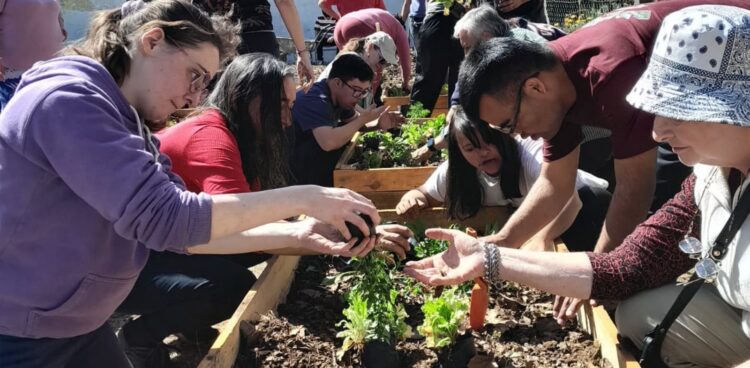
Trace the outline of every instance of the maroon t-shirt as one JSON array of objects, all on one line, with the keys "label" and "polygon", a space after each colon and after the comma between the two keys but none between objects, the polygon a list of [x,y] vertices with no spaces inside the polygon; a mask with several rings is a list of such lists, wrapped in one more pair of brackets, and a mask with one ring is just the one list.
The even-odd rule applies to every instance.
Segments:
[{"label": "maroon t-shirt", "polygon": [[576,90],[577,96],[576,101],[567,114],[558,133],[544,145],[544,157],[546,161],[554,161],[567,155],[582,142],[581,124],[605,128],[611,131],[613,155],[617,159],[625,159],[642,153],[656,146],[651,136],[654,116],[640,111],[632,107],[625,98],[646,68],[654,39],[658,33],[663,18],[673,12],[689,6],[711,4],[729,5],[750,9],[750,0],[670,0],[622,8],[599,17],[585,27],[548,44],[563,65]]}]

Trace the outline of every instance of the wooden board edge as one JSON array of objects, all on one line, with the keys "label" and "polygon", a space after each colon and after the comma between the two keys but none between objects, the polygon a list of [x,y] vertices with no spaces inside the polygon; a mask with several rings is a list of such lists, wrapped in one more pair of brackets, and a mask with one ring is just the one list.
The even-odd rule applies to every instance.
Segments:
[{"label": "wooden board edge", "polygon": [[358,170],[342,169],[334,170],[333,175],[334,187],[343,187],[358,192],[372,192],[410,190],[418,187],[423,184],[432,173],[436,170],[438,166],[421,166],[417,167],[379,168],[364,170]]},{"label": "wooden board edge", "polygon": [[240,342],[240,334],[239,330],[241,321],[257,321],[262,314],[273,309],[285,299],[294,278],[294,273],[300,258],[299,256],[274,256],[270,261],[256,282],[227,322],[207,354],[199,364],[198,368],[232,368],[239,352]]},{"label": "wooden board edge", "polygon": [[[638,368],[640,366],[636,359],[628,352],[621,348],[620,344],[617,338],[617,328],[607,312],[602,306],[594,307],[587,303],[585,303],[577,314],[578,327],[590,334],[600,345],[600,350],[602,357],[608,361],[615,368]],[[563,241],[558,240],[555,244],[556,252],[569,252]]]},{"label": "wooden board edge", "polygon": [[[383,96],[381,99],[384,105],[392,107],[404,106],[405,105],[410,105],[411,98],[408,94],[407,96]],[[440,108],[442,109],[450,107],[450,97],[446,94],[442,94],[438,96],[435,102],[434,108]]]},{"label": "wooden board edge", "polygon": [[416,216],[398,216],[395,209],[389,209],[379,210],[382,222],[394,221],[398,223],[407,223],[412,222],[418,219],[433,227],[447,227],[454,223],[474,228],[481,232],[485,226],[493,224],[500,226],[505,223],[512,213],[510,209],[506,207],[496,206],[498,207],[484,207],[473,217],[469,219],[460,221],[449,219],[446,214],[446,208],[442,207],[438,207],[421,210]]},{"label": "wooden board edge", "polygon": [[339,169],[346,165],[350,159],[356,147],[357,141],[361,133],[358,130],[352,137],[339,159],[336,165],[336,169]]}]

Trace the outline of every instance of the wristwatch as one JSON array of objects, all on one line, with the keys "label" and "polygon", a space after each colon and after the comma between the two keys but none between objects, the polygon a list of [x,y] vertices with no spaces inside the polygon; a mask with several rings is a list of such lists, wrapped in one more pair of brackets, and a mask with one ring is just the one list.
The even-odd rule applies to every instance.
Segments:
[{"label": "wristwatch", "polygon": [[426,145],[429,151],[434,152],[438,150],[435,147],[435,143],[434,138],[429,138],[426,143]]}]

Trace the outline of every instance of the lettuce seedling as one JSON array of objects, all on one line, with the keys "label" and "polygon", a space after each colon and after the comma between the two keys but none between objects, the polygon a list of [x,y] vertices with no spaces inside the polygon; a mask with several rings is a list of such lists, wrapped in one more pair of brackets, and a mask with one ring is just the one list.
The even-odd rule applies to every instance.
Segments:
[{"label": "lettuce seedling", "polygon": [[426,344],[428,348],[439,349],[453,345],[462,329],[465,322],[469,306],[467,297],[456,286],[443,291],[440,297],[428,296],[424,304],[421,309],[424,314],[424,321],[416,330],[426,338]]},{"label": "lettuce seedling", "polygon": [[348,306],[344,311],[345,319],[337,324],[345,329],[336,335],[345,339],[337,354],[340,359],[348,349],[354,346],[360,346],[369,341],[380,341],[388,344],[392,344],[411,335],[411,328],[405,322],[407,315],[402,304],[398,302],[399,293],[394,287],[394,283],[388,263],[380,251],[374,251],[362,258],[354,260],[354,272],[351,280],[354,285],[347,295]]}]

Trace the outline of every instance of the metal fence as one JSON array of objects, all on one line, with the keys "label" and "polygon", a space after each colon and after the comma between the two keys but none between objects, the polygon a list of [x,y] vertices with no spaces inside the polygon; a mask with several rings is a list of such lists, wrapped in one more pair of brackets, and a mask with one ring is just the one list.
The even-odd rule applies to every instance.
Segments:
[{"label": "metal fence", "polygon": [[550,24],[563,24],[565,17],[573,15],[579,16],[584,15],[591,15],[596,16],[621,7],[633,5],[639,0],[546,0],[545,5]]}]

